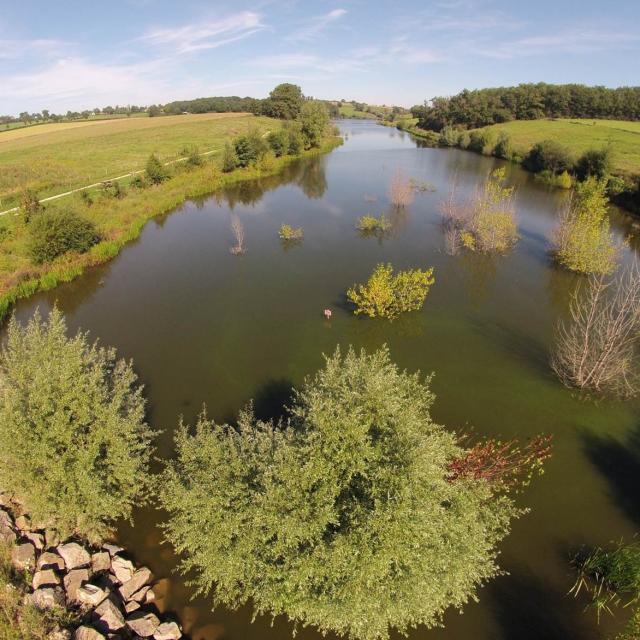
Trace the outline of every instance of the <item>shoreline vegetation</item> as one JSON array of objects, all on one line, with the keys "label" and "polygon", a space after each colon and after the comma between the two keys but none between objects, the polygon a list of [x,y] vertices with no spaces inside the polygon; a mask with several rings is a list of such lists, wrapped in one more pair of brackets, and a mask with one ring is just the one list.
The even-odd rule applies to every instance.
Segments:
[{"label": "shoreline vegetation", "polygon": [[[53,288],[59,284],[70,281],[79,276],[88,268],[100,265],[116,257],[126,245],[138,237],[149,220],[166,213],[191,199],[214,193],[235,183],[257,179],[278,174],[288,165],[299,159],[327,153],[342,143],[342,139],[334,134],[322,139],[320,146],[301,151],[297,155],[267,156],[255,166],[237,168],[225,174],[216,164],[208,163],[174,175],[162,182],[143,189],[130,189],[124,198],[115,197],[94,203],[92,207],[114,209],[123,214],[121,223],[105,232],[103,239],[85,253],[66,253],[50,263],[30,266],[0,278],[0,322],[4,319],[14,304],[19,300]],[[62,205],[51,204],[48,210]]]}]

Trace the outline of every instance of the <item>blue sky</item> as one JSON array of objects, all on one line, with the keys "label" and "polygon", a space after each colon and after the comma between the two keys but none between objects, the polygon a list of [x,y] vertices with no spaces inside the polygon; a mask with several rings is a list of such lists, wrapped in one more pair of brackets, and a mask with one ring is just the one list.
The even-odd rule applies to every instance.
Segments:
[{"label": "blue sky", "polygon": [[610,1],[430,0],[238,0],[231,2],[184,0],[113,0],[99,3],[88,0],[24,0],[20,3],[2,0],[0,16],[0,114],[47,109],[58,112],[118,104],[143,104],[212,95],[249,95],[263,98],[275,84],[288,81],[301,85],[306,95],[410,106],[433,96],[451,94],[463,89],[538,81],[613,85],[640,85],[640,0]]}]

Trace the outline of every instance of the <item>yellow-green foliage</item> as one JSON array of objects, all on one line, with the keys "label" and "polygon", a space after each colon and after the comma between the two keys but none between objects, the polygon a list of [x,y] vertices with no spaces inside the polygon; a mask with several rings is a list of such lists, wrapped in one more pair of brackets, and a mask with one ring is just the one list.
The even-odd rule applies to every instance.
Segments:
[{"label": "yellow-green foliage", "polygon": [[401,313],[420,309],[423,305],[430,288],[434,283],[433,268],[425,270],[416,269],[401,271],[394,275],[392,264],[382,264],[377,265],[366,284],[356,284],[347,291],[348,298],[356,307],[354,314],[365,314],[372,318],[378,316],[393,320]]},{"label": "yellow-green foliage", "polygon": [[363,215],[358,220],[357,229],[364,233],[386,232],[393,226],[383,213],[378,217],[370,215]]},{"label": "yellow-green foliage", "polygon": [[495,169],[490,173],[482,186],[478,189],[472,205],[472,213],[466,232],[462,234],[462,242],[467,248],[483,252],[495,252],[502,253],[510,249],[517,242],[517,229],[514,206],[514,187],[504,187],[505,177],[505,168]]},{"label": "yellow-green foliage", "polygon": [[609,230],[608,203],[606,192],[606,181],[591,177],[577,185],[575,194],[570,197],[561,215],[560,223],[555,233],[555,256],[559,263],[567,269],[581,273],[609,273],[615,268],[618,252]]},{"label": "yellow-green foliage", "polygon": [[42,612],[38,610],[24,598],[29,588],[24,577],[13,570],[10,558],[10,546],[0,540],[0,640],[49,640],[55,630],[71,621],[68,613],[62,611],[58,612]]},{"label": "yellow-green foliage", "polygon": [[279,236],[281,240],[288,241],[292,241],[301,240],[303,237],[303,228],[295,228],[287,224],[282,224],[279,231]]}]

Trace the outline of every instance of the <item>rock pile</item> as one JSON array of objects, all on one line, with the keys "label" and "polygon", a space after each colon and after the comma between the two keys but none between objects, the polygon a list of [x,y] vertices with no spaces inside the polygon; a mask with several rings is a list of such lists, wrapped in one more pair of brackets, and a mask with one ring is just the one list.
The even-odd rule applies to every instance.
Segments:
[{"label": "rock pile", "polygon": [[170,620],[162,621],[154,604],[153,575],[147,567],[136,567],[127,557],[123,549],[115,545],[107,544],[94,548],[76,541],[60,541],[54,532],[32,523],[21,511],[20,505],[11,502],[6,494],[0,493],[0,539],[11,545],[11,559],[15,568],[31,577],[32,591],[26,595],[38,609],[43,610],[65,607],[74,613],[81,625],[74,631],[61,631],[55,636],[59,640],[128,640],[134,639],[177,640],[183,637],[181,629],[177,623]]}]

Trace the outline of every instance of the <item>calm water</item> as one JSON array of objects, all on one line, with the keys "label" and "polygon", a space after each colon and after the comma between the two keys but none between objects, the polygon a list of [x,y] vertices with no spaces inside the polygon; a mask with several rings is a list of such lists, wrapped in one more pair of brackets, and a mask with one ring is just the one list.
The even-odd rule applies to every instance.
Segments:
[{"label": "calm water", "polygon": [[[347,143],[326,157],[305,160],[291,167],[284,176],[239,186],[225,194],[190,203],[148,225],[139,240],[127,247],[117,259],[69,284],[20,305],[18,315],[25,320],[38,305],[45,311],[57,300],[72,328],[82,327],[134,360],[147,392],[152,427],[165,430],[158,443],[161,456],[172,455],[172,432],[181,414],[190,422],[205,403],[216,420],[230,420],[252,398],[261,417],[277,416],[292,386],[322,365],[322,352],[331,353],[337,344],[374,349],[387,342],[394,359],[409,370],[435,371],[435,419],[452,427],[473,426],[479,433],[524,437],[541,432],[555,435],[555,454],[545,473],[521,496],[532,512],[518,521],[502,548],[501,565],[510,575],[498,578],[479,591],[480,602],[447,616],[445,630],[416,630],[410,637],[423,640],[595,639],[616,629],[608,619],[597,628],[593,616],[582,614],[583,603],[565,595],[573,582],[566,557],[578,544],[602,544],[636,532],[640,513],[635,488],[640,467],[638,404],[585,402],[557,383],[546,364],[553,328],[578,280],[551,267],[545,251],[563,193],[546,189],[517,167],[508,167],[508,180],[518,188],[517,205],[521,241],[508,257],[444,254],[437,210],[456,171],[461,192],[469,191],[498,161],[462,151],[424,148],[403,133],[366,122],[342,123]],[[119,539],[163,579],[160,605],[179,614],[193,640],[289,640],[293,634],[286,621],[251,620],[250,612],[211,611],[205,599],[190,600],[190,590],[173,571],[175,559],[156,528],[160,513],[147,509],[137,514],[135,527],[122,526]],[[390,261],[398,268],[435,266],[436,281],[423,310],[390,323],[355,317],[345,304],[344,292],[354,282],[364,280],[379,261]],[[419,194],[405,213],[392,213],[385,193],[396,168],[434,185],[437,191]],[[383,240],[360,237],[353,227],[360,214],[385,212],[393,219],[393,233]],[[276,234],[281,223],[304,227],[304,242],[298,246],[284,248]],[[246,255],[232,256],[231,215],[238,215],[245,228]],[[617,213],[613,224],[620,237],[628,235],[631,222]],[[334,311],[331,322],[324,321],[321,311],[328,306]],[[298,638],[319,640],[319,635],[306,629]]]}]

